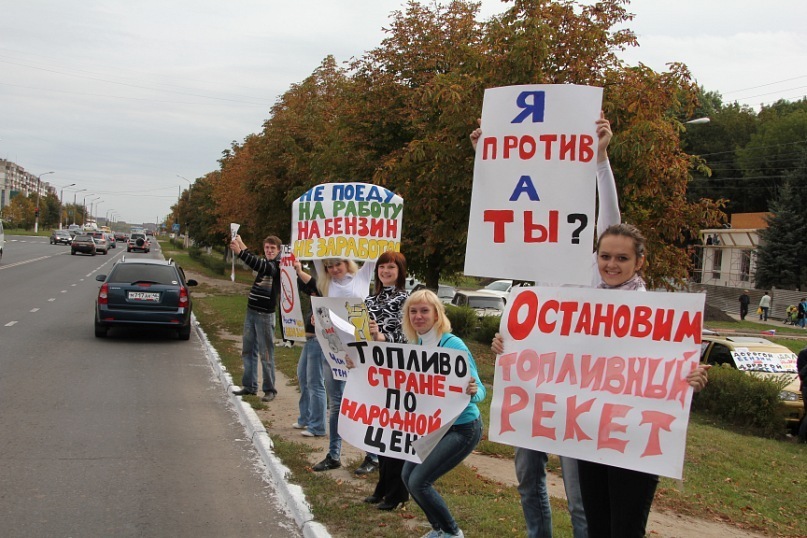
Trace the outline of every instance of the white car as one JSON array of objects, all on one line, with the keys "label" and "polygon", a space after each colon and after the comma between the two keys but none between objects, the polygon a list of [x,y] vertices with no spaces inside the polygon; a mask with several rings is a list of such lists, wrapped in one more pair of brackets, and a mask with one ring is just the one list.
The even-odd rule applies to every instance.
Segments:
[{"label": "white car", "polygon": [[497,280],[480,289],[477,291],[503,298],[505,298],[508,296],[513,285],[513,280]]},{"label": "white car", "polygon": [[465,306],[474,309],[479,317],[496,316],[501,316],[505,308],[505,302],[503,298],[480,291],[457,291],[454,296],[450,304],[461,307]]}]

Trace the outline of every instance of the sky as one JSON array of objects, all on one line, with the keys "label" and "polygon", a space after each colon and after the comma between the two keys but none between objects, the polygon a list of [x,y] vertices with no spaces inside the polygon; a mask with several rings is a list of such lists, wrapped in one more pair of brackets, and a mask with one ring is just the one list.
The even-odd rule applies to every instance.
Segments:
[{"label": "sky", "polygon": [[[312,73],[328,54],[343,62],[379,46],[392,11],[404,8],[403,0],[310,0],[294,2],[274,0],[136,0],[0,0],[0,158],[15,162],[34,175],[52,172],[42,178],[63,194],[63,202],[93,204],[94,215],[132,223],[163,222],[180,193],[195,179],[219,168],[218,160],[231,145],[260,130],[278,96]],[[660,72],[670,62],[684,62],[701,85],[731,101],[757,108],[781,98],[795,100],[807,95],[807,3],[803,0],[775,0],[765,3],[747,0],[632,0],[627,9],[636,16],[628,25],[637,35],[640,46],[620,55],[630,66],[641,62]],[[498,0],[482,0],[481,19],[504,12],[508,5]]]}]

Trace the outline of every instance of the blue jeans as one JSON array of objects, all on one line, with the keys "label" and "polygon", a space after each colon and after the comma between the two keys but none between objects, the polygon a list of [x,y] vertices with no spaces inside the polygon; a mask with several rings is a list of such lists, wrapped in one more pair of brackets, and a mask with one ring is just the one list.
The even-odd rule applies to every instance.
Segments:
[{"label": "blue jeans", "polygon": [[[528,538],[553,538],[553,529],[550,503],[546,482],[546,471],[547,455],[543,452],[516,447],[515,456],[515,467],[522,507],[526,523]],[[587,527],[580,489],[577,460],[561,456],[562,471],[568,506],[572,522],[574,538],[588,538]]]},{"label": "blue jeans", "polygon": [[306,341],[299,359],[297,373],[300,391],[298,423],[307,426],[308,431],[316,435],[324,435],[326,431],[325,425],[326,403],[326,397],[322,363],[322,350],[316,337],[307,337]]},{"label": "blue jeans", "polygon": [[412,497],[425,514],[433,530],[458,535],[459,529],[444,500],[433,486],[434,482],[461,463],[474,449],[480,441],[482,432],[481,420],[478,418],[471,422],[452,426],[425,460],[419,464],[408,461],[404,463],[402,474],[403,481]]},{"label": "blue jeans", "polygon": [[338,432],[338,422],[342,398],[346,382],[342,380],[337,380],[333,378],[330,364],[325,358],[324,353],[322,353],[321,366],[328,398],[329,422],[329,454],[332,459],[339,460],[341,452],[341,437]]},{"label": "blue jeans", "polygon": [[275,313],[263,313],[247,308],[244,324],[242,343],[242,359],[244,366],[244,370],[242,378],[242,388],[257,393],[258,389],[258,374],[257,369],[259,359],[261,363],[263,379],[263,392],[268,393],[277,393],[275,386],[274,341]]}]

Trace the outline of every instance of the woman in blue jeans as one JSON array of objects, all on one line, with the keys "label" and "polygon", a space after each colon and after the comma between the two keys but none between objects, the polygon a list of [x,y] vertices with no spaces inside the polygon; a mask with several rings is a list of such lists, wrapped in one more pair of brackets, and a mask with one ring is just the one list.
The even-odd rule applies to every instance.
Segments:
[{"label": "woman in blue jeans", "polygon": [[444,500],[434,487],[434,482],[461,463],[474,450],[481,438],[482,428],[479,409],[476,404],[485,399],[485,389],[478,375],[476,364],[468,348],[460,338],[450,333],[451,326],[442,303],[433,291],[421,290],[412,294],[404,304],[403,330],[410,342],[432,347],[444,347],[467,352],[469,371],[472,377],[465,392],[471,396],[470,402],[448,431],[422,463],[405,462],[401,476],[412,497],[425,514],[433,529],[422,538],[439,538],[464,537],[464,533],[457,524]]}]

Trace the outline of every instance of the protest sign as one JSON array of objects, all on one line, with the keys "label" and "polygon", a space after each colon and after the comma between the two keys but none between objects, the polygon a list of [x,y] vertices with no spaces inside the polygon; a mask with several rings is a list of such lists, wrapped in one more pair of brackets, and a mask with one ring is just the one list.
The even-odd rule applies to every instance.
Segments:
[{"label": "protest sign", "polygon": [[297,285],[297,276],[293,266],[295,260],[289,245],[283,245],[280,266],[280,279],[281,287],[279,299],[281,311],[281,319],[284,338],[288,340],[304,342],[306,340],[305,327],[301,305],[301,299]]},{"label": "protest sign", "polygon": [[[421,463],[453,422],[467,406],[471,397],[464,392],[471,378],[467,352],[450,348],[375,342],[358,342],[347,345],[355,356],[354,365],[344,390],[339,419],[339,434],[351,444],[374,454]],[[424,439],[429,440],[430,434],[435,436],[431,443],[418,443]]]},{"label": "protest sign", "polygon": [[493,441],[675,478],[681,478],[692,390],[685,378],[699,363],[704,294],[642,292],[564,287],[560,288],[537,287],[519,289],[511,294],[500,328],[504,341],[504,352],[496,361],[489,437]]},{"label": "protest sign", "polygon": [[[347,358],[349,354],[348,344],[358,341],[367,341],[371,339],[369,328],[369,315],[364,301],[359,298],[343,298],[311,297],[315,326],[315,333],[330,367],[333,378],[344,381],[348,378]],[[354,363],[358,358],[350,353]]]},{"label": "protest sign", "polygon": [[378,185],[359,183],[330,183],[315,186],[292,203],[292,242],[294,254],[298,259],[315,259],[338,258],[360,260],[375,260],[385,251],[400,251],[403,208],[403,198]]},{"label": "protest sign", "polygon": [[[240,229],[240,224],[234,223],[230,223],[230,228],[231,238],[230,236],[231,241],[234,240],[238,233],[239,227]],[[232,258],[231,277],[231,281],[235,282],[235,259],[236,257],[233,253]]]},{"label": "protest sign", "polygon": [[597,154],[596,120],[600,117],[602,89],[575,85],[531,85],[494,88],[485,91],[482,114],[482,135],[477,144],[464,274],[539,281],[554,284],[588,284],[590,280],[591,254],[593,247]]}]

